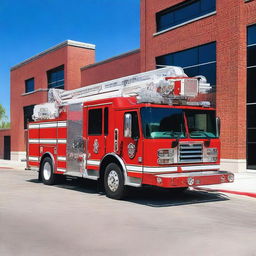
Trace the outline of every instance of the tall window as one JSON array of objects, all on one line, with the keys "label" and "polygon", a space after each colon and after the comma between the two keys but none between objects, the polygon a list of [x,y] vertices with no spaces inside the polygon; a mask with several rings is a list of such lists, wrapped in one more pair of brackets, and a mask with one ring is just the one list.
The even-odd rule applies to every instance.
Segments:
[{"label": "tall window", "polygon": [[102,133],[102,109],[100,108],[98,109],[93,109],[89,110],[88,130],[88,135],[101,135]]},{"label": "tall window", "polygon": [[33,110],[35,105],[31,105],[23,107],[24,117],[24,129],[27,129],[27,123],[33,121],[32,116],[33,114]]},{"label": "tall window", "polygon": [[158,68],[163,67],[167,65],[171,65],[178,66],[182,67],[187,75],[191,77],[198,75],[202,75],[206,77],[208,81],[214,89],[216,86],[216,42],[211,43],[192,48],[178,52],[160,56],[156,58],[156,65]]},{"label": "tall window", "polygon": [[175,26],[183,24],[183,23],[191,21],[195,19],[198,19],[205,16],[205,15],[210,14],[216,11],[216,0],[187,0],[189,1],[182,2],[182,3],[171,7],[160,12],[156,13],[157,32],[159,32]]},{"label": "tall window", "polygon": [[64,65],[63,65],[61,66],[60,66],[51,70],[47,71],[48,84],[48,88],[53,88],[64,89]]},{"label": "tall window", "polygon": [[256,112],[256,25],[248,27],[247,32],[247,167],[251,169],[256,169]]},{"label": "tall window", "polygon": [[25,93],[28,93],[34,91],[34,78],[29,79],[25,80]]}]

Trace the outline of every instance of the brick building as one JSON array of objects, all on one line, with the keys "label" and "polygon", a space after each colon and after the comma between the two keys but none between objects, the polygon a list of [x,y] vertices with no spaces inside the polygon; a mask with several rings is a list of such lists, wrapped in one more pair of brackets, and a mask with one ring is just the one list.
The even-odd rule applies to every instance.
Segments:
[{"label": "brick building", "polygon": [[30,119],[33,105],[47,100],[47,88],[56,87],[69,89],[161,67],[167,65],[173,65],[182,66],[187,74],[191,76],[200,74],[205,75],[214,87],[213,92],[209,96],[216,106],[218,114],[222,118],[221,133],[222,145],[221,160],[222,168],[234,171],[243,171],[247,168],[256,169],[256,114],[256,91],[254,87],[256,80],[256,0],[159,0],[141,0],[141,42],[140,49],[126,53],[98,63],[94,63],[94,45],[87,44],[71,41],[67,41],[33,57],[13,67],[11,71],[11,153],[12,160],[24,157],[25,144],[24,135],[25,120]]}]

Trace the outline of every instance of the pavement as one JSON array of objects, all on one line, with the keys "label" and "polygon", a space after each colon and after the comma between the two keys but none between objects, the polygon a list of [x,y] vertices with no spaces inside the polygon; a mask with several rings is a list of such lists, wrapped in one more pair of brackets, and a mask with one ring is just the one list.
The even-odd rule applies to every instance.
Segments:
[{"label": "pavement", "polygon": [[[193,189],[199,190],[212,191],[227,193],[242,195],[256,198],[256,171],[248,170],[246,172],[238,173],[234,173],[235,177],[234,182],[232,183],[227,183],[215,185],[203,186],[198,186]],[[26,162],[22,161],[22,162],[8,160],[4,160],[0,159],[0,170],[3,169],[17,169],[24,170],[26,166]]]}]

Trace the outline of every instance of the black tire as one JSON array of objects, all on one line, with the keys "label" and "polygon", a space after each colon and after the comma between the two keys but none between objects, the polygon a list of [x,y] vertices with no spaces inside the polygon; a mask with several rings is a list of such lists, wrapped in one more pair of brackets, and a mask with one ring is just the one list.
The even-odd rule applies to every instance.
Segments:
[{"label": "black tire", "polygon": [[40,175],[42,180],[45,185],[51,185],[55,184],[56,180],[56,174],[54,174],[53,169],[53,165],[52,161],[50,157],[45,157],[42,162],[40,170]]},{"label": "black tire", "polygon": [[104,186],[106,194],[109,198],[115,199],[119,200],[124,198],[127,190],[125,185],[124,184],[124,177],[123,173],[121,169],[118,165],[114,163],[110,163],[106,168],[105,170],[104,177]]}]

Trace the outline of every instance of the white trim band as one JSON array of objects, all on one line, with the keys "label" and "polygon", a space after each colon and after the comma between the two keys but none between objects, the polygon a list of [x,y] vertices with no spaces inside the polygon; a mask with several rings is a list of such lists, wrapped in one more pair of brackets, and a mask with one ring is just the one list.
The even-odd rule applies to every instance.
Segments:
[{"label": "white trim band", "polygon": [[100,165],[100,161],[98,160],[88,160],[87,163],[87,165],[91,165],[98,166]]},{"label": "white trim band", "polygon": [[60,156],[58,156],[57,159],[59,161],[66,161],[66,157]]},{"label": "white trim band", "polygon": [[128,172],[132,172],[130,171],[134,172],[132,171],[137,172],[141,172],[142,174],[143,168],[144,167],[140,166],[126,165],[126,168]]},{"label": "white trim band", "polygon": [[63,127],[67,127],[67,122],[65,121],[60,121],[58,122],[51,122],[41,123],[33,124],[29,124],[29,129],[33,129],[46,128],[54,128],[59,127],[57,128]]},{"label": "white trim band", "polygon": [[30,155],[28,159],[30,160],[28,161],[34,161],[38,162],[39,161],[39,157],[31,156]]},{"label": "white trim band", "polygon": [[197,170],[216,170],[220,169],[220,165],[204,165],[200,166],[191,166],[181,167],[182,171]]},{"label": "white trim band", "polygon": [[61,168],[57,168],[57,171],[60,172],[66,172],[66,169]]},{"label": "white trim band", "polygon": [[150,173],[165,172],[175,172],[179,169],[176,167],[144,167],[144,173]]},{"label": "white trim band", "polygon": [[66,144],[67,140],[65,139],[57,139],[59,140],[55,139],[29,139],[29,143],[32,144],[57,144],[57,143],[60,144]]}]

